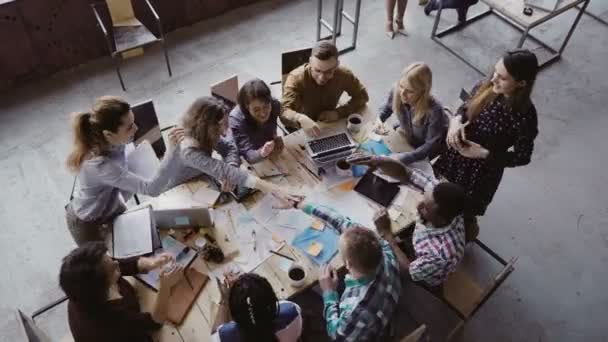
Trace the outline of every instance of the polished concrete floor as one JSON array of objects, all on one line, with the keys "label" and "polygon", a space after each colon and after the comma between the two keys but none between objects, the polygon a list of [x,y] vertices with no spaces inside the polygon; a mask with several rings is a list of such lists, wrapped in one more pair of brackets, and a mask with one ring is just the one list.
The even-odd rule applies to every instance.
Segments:
[{"label": "polished concrete floor", "polygon": [[[608,27],[584,15],[561,60],[540,73],[533,97],[539,114],[540,131],[531,165],[508,170],[492,204],[481,222],[481,239],[504,257],[518,257],[515,270],[503,285],[467,325],[465,335],[466,341],[608,341],[608,297],[606,293],[608,254],[608,176],[604,169],[608,164],[605,133],[608,123],[606,112],[608,87]],[[59,261],[74,245],[65,227],[63,212],[73,178],[63,166],[70,147],[69,113],[88,109],[95,97],[106,94],[122,95],[133,103],[153,98],[163,126],[174,123],[195,97],[207,94],[209,84],[237,73],[243,79],[256,76],[268,81],[280,79],[280,52],[306,46],[314,41],[315,2],[302,0],[292,1],[268,0],[170,34],[168,39],[174,76],[169,78],[159,49],[153,49],[143,57],[124,61],[124,76],[128,91],[122,91],[109,59],[105,58],[0,94],[0,258],[2,262],[0,289],[0,340],[14,341],[11,325],[13,309],[20,308],[28,313],[61,295],[57,285]],[[470,87],[481,76],[430,39],[433,17],[426,17],[415,1],[411,0],[405,16],[409,37],[398,36],[392,41],[383,33],[384,15],[383,1],[366,1],[363,5],[357,50],[342,56],[342,63],[352,68],[370,90],[371,108],[377,108],[405,65],[418,60],[426,61],[433,69],[435,95],[447,105],[457,103],[460,87]],[[489,70],[501,52],[516,45],[518,32],[496,18],[489,17],[445,39],[448,44],[471,57],[476,63]],[[574,17],[573,11],[540,27],[537,34],[555,46],[560,43]],[[56,337],[66,333],[65,306],[61,306],[40,323]],[[604,1],[593,1],[589,8],[607,18],[607,7]],[[346,28],[342,46],[350,40],[350,30]],[[455,13],[446,13],[446,22],[455,21]]]}]

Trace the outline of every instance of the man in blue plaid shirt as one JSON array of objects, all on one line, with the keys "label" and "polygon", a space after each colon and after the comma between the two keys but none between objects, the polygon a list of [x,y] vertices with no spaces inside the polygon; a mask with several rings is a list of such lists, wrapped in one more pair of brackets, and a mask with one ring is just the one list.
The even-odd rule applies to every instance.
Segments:
[{"label": "man in blue plaid shirt", "polygon": [[387,336],[387,328],[398,302],[401,289],[401,282],[399,272],[399,266],[392,249],[386,241],[382,239],[373,231],[354,222],[329,208],[301,201],[294,206],[322,220],[340,233],[339,250],[349,272],[345,278],[345,290],[340,297],[337,292],[338,276],[335,270],[329,265],[324,268],[320,277],[320,286],[323,292],[324,312],[327,328],[327,333],[332,340],[360,342],[371,341],[384,341]]}]

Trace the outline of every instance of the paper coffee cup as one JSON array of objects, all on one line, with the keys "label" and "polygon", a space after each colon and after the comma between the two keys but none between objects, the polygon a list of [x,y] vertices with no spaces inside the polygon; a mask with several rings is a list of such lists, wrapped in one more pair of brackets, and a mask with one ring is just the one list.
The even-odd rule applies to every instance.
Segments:
[{"label": "paper coffee cup", "polygon": [[288,277],[290,281],[291,286],[296,287],[300,287],[304,285],[306,278],[306,272],[303,266],[302,266],[298,264],[294,263],[289,267],[288,272]]},{"label": "paper coffee cup", "polygon": [[357,133],[360,131],[363,124],[363,116],[355,113],[348,116],[347,121],[347,128],[352,134]]},{"label": "paper coffee cup", "polygon": [[337,161],[335,165],[336,173],[338,176],[347,177],[352,177],[353,175],[352,171],[351,166],[349,163],[342,159],[342,160]]}]

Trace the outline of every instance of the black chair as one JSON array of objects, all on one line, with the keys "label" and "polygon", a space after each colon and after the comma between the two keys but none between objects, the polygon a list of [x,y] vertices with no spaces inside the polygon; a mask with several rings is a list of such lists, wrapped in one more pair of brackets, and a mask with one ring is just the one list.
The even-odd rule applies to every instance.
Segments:
[{"label": "black chair", "polygon": [[135,119],[135,123],[138,127],[138,128],[134,136],[134,143],[136,146],[146,140],[152,145],[156,155],[161,160],[166,151],[166,146],[161,132],[163,132],[176,126],[174,125],[168,126],[161,129],[152,99],[143,102],[136,104],[131,107]]},{"label": "black chair", "polygon": [[[135,123],[138,127],[138,128],[134,136],[134,143],[136,146],[145,141],[149,142],[158,158],[162,159],[166,151],[166,145],[162,133],[167,130],[175,127],[175,125],[160,128],[160,124],[155,109],[154,105],[152,100],[149,100],[133,105],[131,109],[134,115]],[[134,197],[136,204],[140,204],[140,201],[136,193]]]},{"label": "black chair", "polygon": [[[152,25],[145,26],[138,18],[132,18],[129,25],[118,24],[113,22],[111,13],[107,3],[102,2],[91,4],[92,9],[96,18],[98,25],[105,37],[110,54],[115,64],[116,70],[122,89],[126,90],[120,70],[120,65],[118,59],[126,53],[159,42],[162,46],[169,75],[172,76],[172,73],[168,55],[164,42],[164,34],[160,19],[157,13],[148,0],[141,0],[146,4],[142,7],[146,11],[141,13],[141,18],[152,18],[152,20],[148,20]],[[122,0],[124,6],[133,12],[133,7],[130,0]]]}]

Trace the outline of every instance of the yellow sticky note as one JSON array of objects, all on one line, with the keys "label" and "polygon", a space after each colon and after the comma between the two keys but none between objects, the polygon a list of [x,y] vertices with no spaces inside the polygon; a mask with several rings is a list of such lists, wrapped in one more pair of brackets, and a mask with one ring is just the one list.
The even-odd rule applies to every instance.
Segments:
[{"label": "yellow sticky note", "polygon": [[322,231],[324,228],[324,224],[323,222],[318,220],[314,220],[311,225],[312,228],[317,230]]},{"label": "yellow sticky note", "polygon": [[319,255],[323,248],[323,245],[320,243],[316,242],[312,242],[310,246],[308,247],[307,252],[309,254],[316,257],[317,256]]}]

